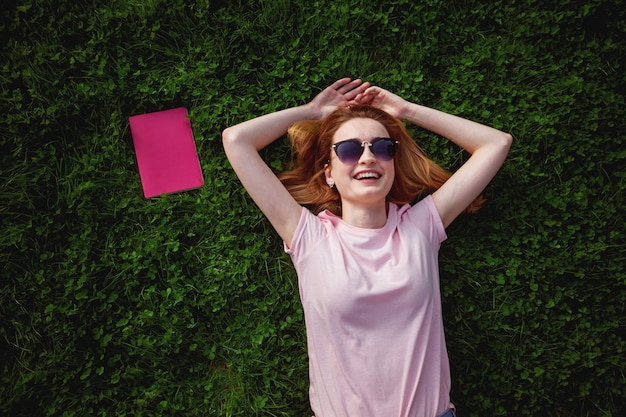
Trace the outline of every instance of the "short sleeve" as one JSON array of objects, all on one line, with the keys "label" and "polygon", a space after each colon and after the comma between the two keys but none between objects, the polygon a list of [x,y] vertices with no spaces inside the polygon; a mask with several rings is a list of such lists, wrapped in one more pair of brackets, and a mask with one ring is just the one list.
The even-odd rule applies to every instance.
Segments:
[{"label": "short sleeve", "polygon": [[407,211],[408,220],[417,227],[418,227],[420,231],[426,235],[431,242],[439,247],[443,241],[447,240],[447,235],[440,215],[434,203],[433,196],[429,195],[421,200]]}]

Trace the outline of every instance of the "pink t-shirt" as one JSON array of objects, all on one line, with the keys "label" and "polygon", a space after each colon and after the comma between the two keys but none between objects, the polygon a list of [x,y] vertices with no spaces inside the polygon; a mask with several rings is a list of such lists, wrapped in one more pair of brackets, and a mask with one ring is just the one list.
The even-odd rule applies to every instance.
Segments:
[{"label": "pink t-shirt", "polygon": [[450,371],[443,326],[439,285],[438,252],[441,244],[446,238],[445,230],[432,199],[429,195],[413,207],[390,204],[387,223],[382,229],[365,229],[352,226],[330,212],[324,212],[316,216],[304,208],[290,248],[285,248],[291,257],[298,275],[300,294],[304,311],[308,343],[311,407],[317,417],[434,417],[450,408]]}]

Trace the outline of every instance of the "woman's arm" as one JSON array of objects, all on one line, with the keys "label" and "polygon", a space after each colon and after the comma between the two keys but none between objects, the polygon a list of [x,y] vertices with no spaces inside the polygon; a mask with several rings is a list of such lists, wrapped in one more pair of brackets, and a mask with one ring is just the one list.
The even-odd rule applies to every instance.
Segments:
[{"label": "woman's arm", "polygon": [[301,214],[301,207],[288,192],[276,176],[259,155],[259,151],[286,133],[289,126],[300,120],[321,119],[338,107],[350,105],[355,97],[366,89],[370,85],[357,80],[343,78],[321,92],[308,104],[264,115],[225,129],[222,135],[224,148],[231,165],[245,188],[284,241],[290,245]]},{"label": "woman's arm", "polygon": [[512,142],[512,138],[509,134],[481,124],[407,101],[389,92],[378,87],[371,87],[355,98],[356,102],[373,105],[380,108],[401,119],[407,120],[421,127],[444,137],[469,152],[471,156],[452,176],[443,186],[433,193],[434,202],[446,227],[480,194],[495,175],[505,160]]}]

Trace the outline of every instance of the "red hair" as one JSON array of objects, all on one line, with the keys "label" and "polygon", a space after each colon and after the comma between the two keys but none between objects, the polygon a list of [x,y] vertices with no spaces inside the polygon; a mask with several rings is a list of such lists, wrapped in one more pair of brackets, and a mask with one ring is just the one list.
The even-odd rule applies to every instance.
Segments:
[{"label": "red hair", "polygon": [[[327,209],[336,214],[341,216],[341,198],[338,192],[327,185],[325,179],[325,167],[329,163],[333,136],[340,126],[349,120],[356,118],[369,118],[377,121],[385,127],[391,138],[399,141],[398,150],[394,158],[395,178],[391,189],[387,197],[388,201],[400,205],[415,203],[421,197],[438,189],[451,175],[428,157],[408,133],[402,121],[375,107],[364,105],[356,105],[345,108],[339,108],[323,120],[307,120],[294,123],[288,130],[288,137],[294,149],[294,169],[279,174],[279,178],[296,201],[317,213]],[[482,196],[473,201],[465,211],[476,212],[484,202]]]}]

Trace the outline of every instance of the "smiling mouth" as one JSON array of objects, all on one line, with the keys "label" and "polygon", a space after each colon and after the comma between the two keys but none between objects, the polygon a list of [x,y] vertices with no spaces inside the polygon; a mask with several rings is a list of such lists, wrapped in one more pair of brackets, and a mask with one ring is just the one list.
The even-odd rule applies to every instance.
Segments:
[{"label": "smiling mouth", "polygon": [[357,174],[354,178],[357,180],[364,180],[379,179],[381,175],[375,172],[364,172]]}]

